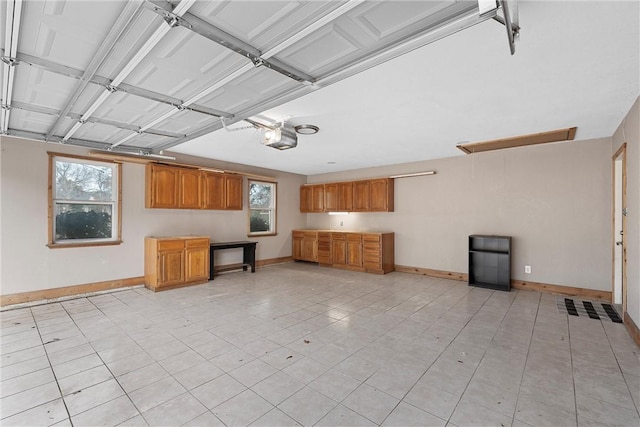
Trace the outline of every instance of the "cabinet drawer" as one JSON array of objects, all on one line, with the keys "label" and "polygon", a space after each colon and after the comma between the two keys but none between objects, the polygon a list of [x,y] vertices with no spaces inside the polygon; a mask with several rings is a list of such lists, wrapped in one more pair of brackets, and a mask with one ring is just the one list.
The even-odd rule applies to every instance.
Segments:
[{"label": "cabinet drawer", "polygon": [[306,231],[304,232],[303,233],[303,237],[308,238],[313,238],[313,239],[317,238],[317,232],[313,231]]},{"label": "cabinet drawer", "polygon": [[209,247],[209,240],[204,238],[200,238],[196,239],[192,239],[186,240],[186,248],[205,247]]},{"label": "cabinet drawer", "polygon": [[295,238],[302,238],[304,236],[304,232],[295,230],[293,231],[292,232],[292,236]]},{"label": "cabinet drawer", "polygon": [[379,234],[375,234],[363,233],[362,236],[362,238],[364,242],[380,242],[381,240],[381,235]]},{"label": "cabinet drawer", "polygon": [[320,241],[319,239],[318,243],[318,247],[319,251],[321,249],[329,250],[330,248],[330,242],[328,241]]},{"label": "cabinet drawer", "polygon": [[334,240],[346,240],[346,234],[344,233],[331,233],[331,239]]},{"label": "cabinet drawer", "polygon": [[185,241],[183,240],[162,240],[158,241],[158,250],[171,250],[178,249],[176,250],[184,249],[185,245]]},{"label": "cabinet drawer", "polygon": [[381,247],[380,243],[376,242],[367,241],[363,241],[363,248],[366,250],[379,251]]},{"label": "cabinet drawer", "polygon": [[348,241],[355,242],[361,242],[362,240],[362,235],[360,234],[352,233],[348,233],[346,237]]},{"label": "cabinet drawer", "polygon": [[366,259],[365,257],[364,262],[364,267],[368,270],[382,270],[382,264],[379,259],[375,260]]}]

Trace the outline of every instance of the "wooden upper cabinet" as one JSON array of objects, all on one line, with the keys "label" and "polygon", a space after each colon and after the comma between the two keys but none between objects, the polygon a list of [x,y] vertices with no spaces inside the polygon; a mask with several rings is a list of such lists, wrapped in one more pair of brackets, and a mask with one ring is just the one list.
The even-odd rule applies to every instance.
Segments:
[{"label": "wooden upper cabinet", "polygon": [[214,172],[202,172],[203,188],[203,209],[213,209],[220,210],[225,209],[226,196],[225,183],[225,175]]},{"label": "wooden upper cabinet", "polygon": [[225,175],[226,182],[225,184],[226,194],[226,198],[225,209],[232,210],[242,210],[243,204],[242,190],[243,186],[243,175]]},{"label": "wooden upper cabinet", "polygon": [[394,180],[389,178],[381,178],[379,179],[374,179],[370,180],[370,203],[369,210],[372,211],[394,212]]},{"label": "wooden upper cabinet", "polygon": [[329,184],[324,184],[324,210],[327,212],[333,212],[338,211],[339,189],[339,183],[333,183]]},{"label": "wooden upper cabinet", "polygon": [[179,169],[178,172],[179,179],[178,192],[179,195],[178,200],[178,207],[185,209],[201,209],[201,173],[199,170],[191,169]]},{"label": "wooden upper cabinet", "polygon": [[145,173],[146,194],[145,195],[145,207],[150,208],[178,208],[179,186],[179,169],[161,165],[152,164],[147,166]]},{"label": "wooden upper cabinet", "polygon": [[338,185],[339,192],[338,193],[338,212],[349,212],[353,210],[353,182],[339,182]]},{"label": "wooden upper cabinet", "polygon": [[243,210],[243,176],[203,171],[191,168],[152,164],[148,164],[146,168],[145,185],[145,207],[150,208],[194,209]]},{"label": "wooden upper cabinet", "polygon": [[360,211],[370,211],[370,180],[365,180],[363,181],[357,181],[353,182],[353,211],[357,212]]},{"label": "wooden upper cabinet", "polygon": [[394,212],[394,178],[378,178],[374,179],[300,186],[300,212],[314,212]]},{"label": "wooden upper cabinet", "polygon": [[300,212],[307,213],[312,211],[312,187],[310,186],[304,185],[300,187]]},{"label": "wooden upper cabinet", "polygon": [[319,185],[314,185],[311,187],[312,191],[312,203],[311,212],[324,212],[324,184]]}]

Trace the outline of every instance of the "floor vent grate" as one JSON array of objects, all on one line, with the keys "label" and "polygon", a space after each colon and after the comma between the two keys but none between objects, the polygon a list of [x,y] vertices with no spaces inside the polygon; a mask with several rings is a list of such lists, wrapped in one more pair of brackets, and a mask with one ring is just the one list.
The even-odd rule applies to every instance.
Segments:
[{"label": "floor vent grate", "polygon": [[559,312],[564,314],[587,317],[594,319],[609,321],[616,323],[623,323],[616,309],[612,304],[567,298],[556,298],[556,304]]}]

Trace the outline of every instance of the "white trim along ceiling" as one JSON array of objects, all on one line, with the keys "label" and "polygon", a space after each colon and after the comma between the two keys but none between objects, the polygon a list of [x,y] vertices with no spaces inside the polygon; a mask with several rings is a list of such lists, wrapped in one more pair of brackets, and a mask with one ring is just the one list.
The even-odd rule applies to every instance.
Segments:
[{"label": "white trim along ceiling", "polygon": [[[158,155],[168,150],[185,153],[308,174],[326,172],[329,162],[322,160],[322,168],[286,166],[276,163],[260,163],[261,155],[249,156],[246,152],[225,158],[225,149],[190,152],[188,143],[238,129],[237,135],[252,133],[251,128],[277,126],[278,121],[305,123],[305,115],[313,120],[313,112],[280,113],[277,108],[326,89],[338,82],[346,84],[384,63],[393,63],[400,57],[453,34],[482,26],[500,32],[500,36],[481,41],[494,46],[510,58],[519,45],[519,12],[516,0],[416,0],[396,1],[344,0],[281,1],[127,0],[2,0],[2,118],[2,134],[96,149],[143,155]],[[397,79],[421,70],[396,70]],[[374,165],[345,162],[341,169]],[[270,148],[267,156],[293,156]],[[331,126],[320,122],[320,134]],[[285,162],[294,166],[297,160],[291,157]],[[304,136],[306,142],[317,136]],[[376,127],[383,123],[367,123]],[[496,73],[508,73],[496,68]]]}]

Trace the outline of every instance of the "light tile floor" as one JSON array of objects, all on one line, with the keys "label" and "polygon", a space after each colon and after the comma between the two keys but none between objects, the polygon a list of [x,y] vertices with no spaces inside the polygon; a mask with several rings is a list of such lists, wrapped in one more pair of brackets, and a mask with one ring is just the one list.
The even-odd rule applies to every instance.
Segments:
[{"label": "light tile floor", "polygon": [[141,288],[2,312],[0,355],[1,425],[170,425],[345,426],[349,425],[420,426],[543,426],[639,425],[640,373],[639,350],[622,325],[558,314],[554,296],[527,291],[502,292],[469,287],[465,283],[400,273],[379,276],[291,263],[259,269],[255,274],[239,272],[222,275],[209,284],[156,293]]}]

